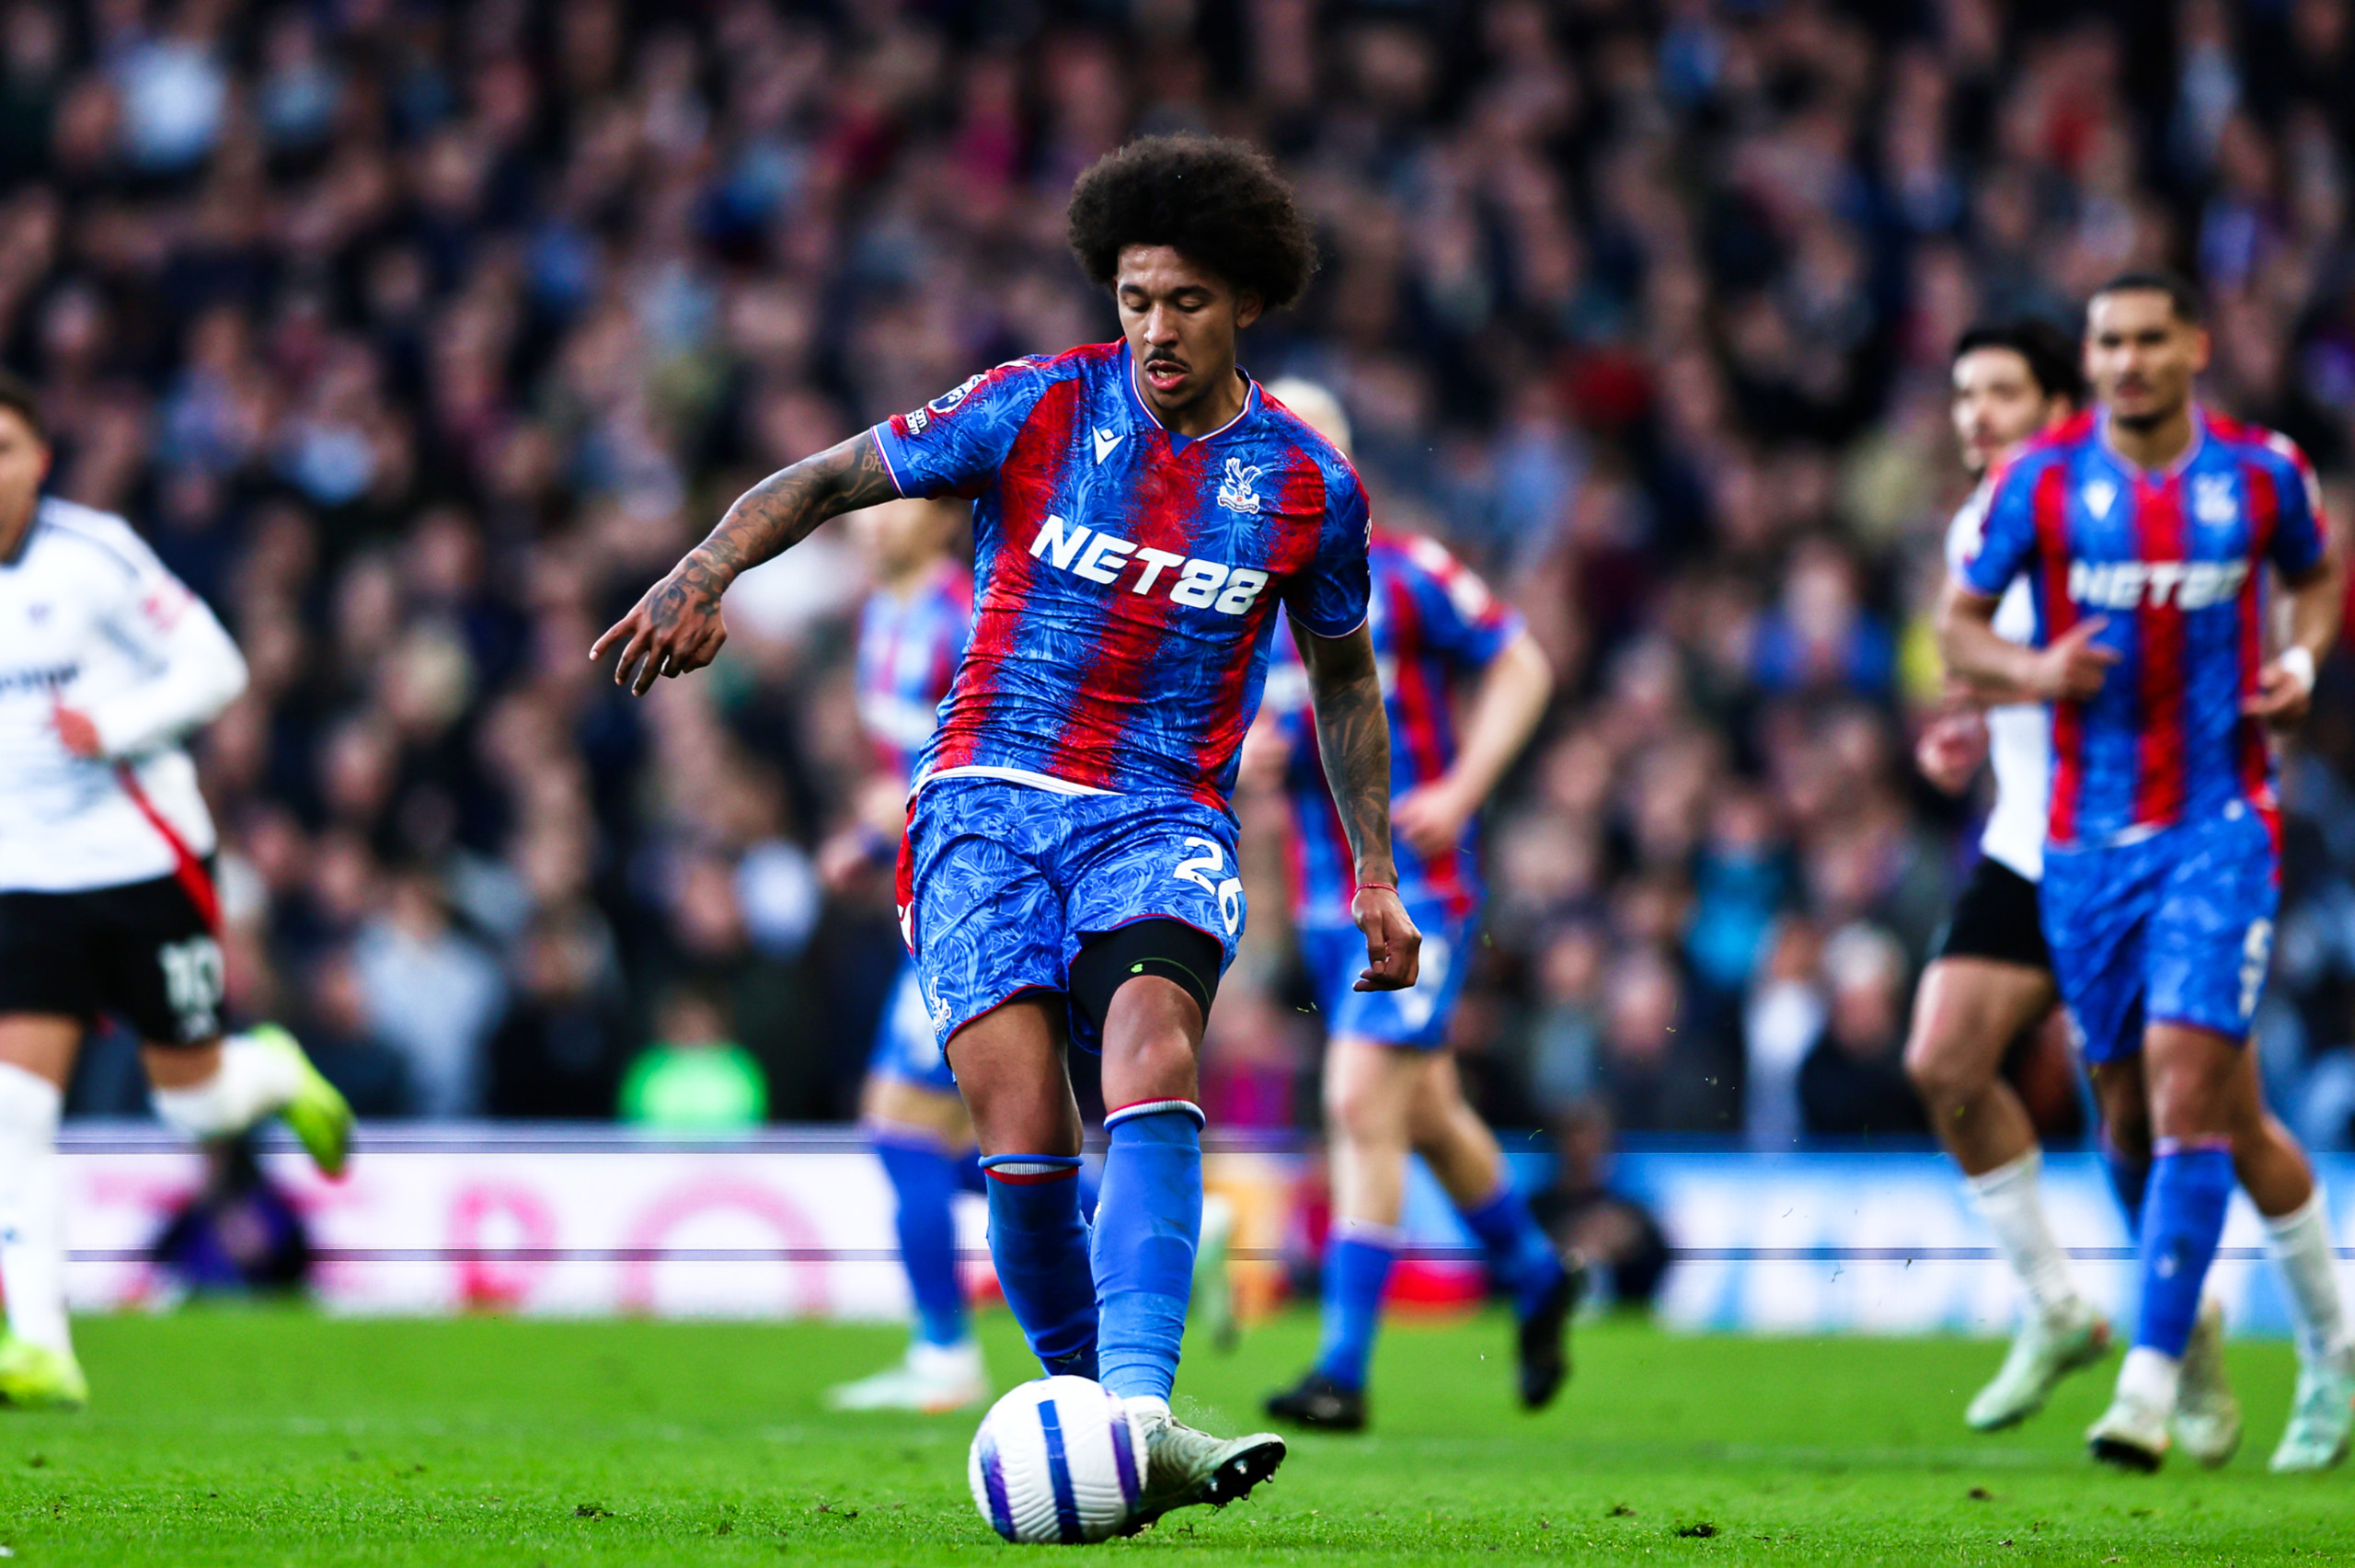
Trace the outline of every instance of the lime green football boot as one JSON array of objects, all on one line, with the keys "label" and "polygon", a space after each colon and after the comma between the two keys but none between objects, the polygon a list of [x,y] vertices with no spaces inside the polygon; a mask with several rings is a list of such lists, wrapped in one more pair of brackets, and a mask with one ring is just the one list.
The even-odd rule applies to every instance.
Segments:
[{"label": "lime green football boot", "polygon": [[293,1097],[278,1113],[304,1147],[322,1174],[331,1179],[340,1177],[347,1164],[354,1116],[344,1096],[314,1066],[294,1036],[281,1026],[265,1023],[244,1032],[244,1038],[263,1048],[286,1057],[299,1085]]},{"label": "lime green football boot", "polygon": [[0,1404],[26,1410],[78,1411],[87,1403],[88,1389],[86,1378],[75,1356],[42,1348],[0,1330]]}]

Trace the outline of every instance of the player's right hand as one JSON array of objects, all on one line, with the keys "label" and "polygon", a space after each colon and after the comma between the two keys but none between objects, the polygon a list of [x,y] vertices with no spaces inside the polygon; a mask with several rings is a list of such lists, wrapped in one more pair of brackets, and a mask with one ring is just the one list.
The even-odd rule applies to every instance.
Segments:
[{"label": "player's right hand", "polygon": [[1932,721],[1918,740],[1915,756],[1919,770],[1933,785],[1947,795],[1960,795],[1967,786],[1988,753],[1988,736],[1984,717],[1974,710],[1944,715]]},{"label": "player's right hand", "polygon": [[1419,979],[1421,933],[1407,914],[1397,892],[1384,887],[1361,887],[1351,900],[1351,917],[1367,940],[1368,965],[1351,989],[1360,991],[1411,990]]},{"label": "player's right hand", "polygon": [[588,655],[593,663],[618,642],[621,649],[615,670],[615,682],[642,696],[659,677],[676,677],[711,664],[728,637],[719,605],[727,578],[696,553],[690,553],[663,578],[647,591],[631,612],[597,639]]},{"label": "player's right hand", "polygon": [[2037,655],[2031,686],[2039,696],[2048,700],[2083,702],[2092,699],[2101,689],[2109,669],[2120,661],[2119,652],[2092,641],[2108,624],[2107,617],[2096,615],[2072,627]]}]

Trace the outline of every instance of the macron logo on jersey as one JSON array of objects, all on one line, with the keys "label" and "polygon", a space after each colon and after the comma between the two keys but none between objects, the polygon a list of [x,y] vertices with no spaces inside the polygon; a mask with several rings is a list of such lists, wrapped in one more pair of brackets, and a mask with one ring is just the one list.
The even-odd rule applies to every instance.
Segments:
[{"label": "macron logo on jersey", "polygon": [[2132,561],[2094,564],[2078,561],[2070,565],[2068,596],[2077,603],[2103,610],[2130,611],[2146,603],[2156,609],[2171,603],[2185,612],[2201,610],[2232,599],[2242,588],[2249,570],[2246,561],[2156,562]]},{"label": "macron logo on jersey", "polygon": [[1130,591],[1147,594],[1166,579],[1166,593],[1173,602],[1235,617],[1246,613],[1270,578],[1265,571],[1182,556],[1071,524],[1059,516],[1050,515],[1028,552],[1062,571],[1107,586],[1118,585],[1129,567],[1139,568]]},{"label": "macron logo on jersey", "polygon": [[1095,463],[1099,466],[1104,460],[1124,439],[1127,432],[1098,428],[1092,431]]}]

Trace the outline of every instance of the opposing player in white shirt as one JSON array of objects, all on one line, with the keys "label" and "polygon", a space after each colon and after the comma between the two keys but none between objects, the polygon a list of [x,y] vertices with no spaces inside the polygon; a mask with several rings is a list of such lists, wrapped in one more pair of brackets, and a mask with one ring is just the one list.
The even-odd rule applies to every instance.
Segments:
[{"label": "opposing player in white shirt", "polygon": [[[1997,1376],[1971,1400],[1965,1419],[1981,1431],[2008,1427],[2039,1411],[2061,1379],[2107,1353],[2110,1326],[2080,1290],[2041,1206],[2040,1151],[2025,1105],[1999,1070],[2008,1046],[2051,1013],[2058,999],[2037,904],[2046,832],[2051,748],[2048,709],[2016,692],[1980,691],[1924,731],[1917,759],[1931,782],[1959,794],[1984,759],[1993,764],[1997,794],[1980,844],[1983,854],[1957,905],[1919,988],[1905,1062],[1939,1139],[1962,1169],[1976,1204],[2028,1299],[2029,1310]],[[2299,1329],[2301,1377],[2291,1423],[2271,1461],[2275,1471],[2327,1469],[2348,1454],[2355,1374],[2322,1193],[2288,1129],[2266,1115],[2259,1134],[2234,1146],[2235,1173],[2266,1219],[2273,1255],[2284,1272]],[[1953,361],[1953,412],[1964,458],[1982,482],[1954,520],[1946,545],[1950,566],[1974,554],[1993,474],[2018,446],[2074,414],[2087,395],[2074,342],[2050,325],[2033,321],[1975,327],[1959,340]],[[2242,1421],[2222,1366],[2223,1319],[2211,1299],[2196,1327],[2174,1424],[2187,1451],[2220,1464],[2237,1448]],[[2136,1210],[2150,1156],[2147,1127],[2104,1129],[2104,1152],[2123,1205]],[[1998,606],[1993,624],[2000,635],[2025,644],[2035,637],[2036,615],[2026,580],[2017,580]]]},{"label": "opposing player in white shirt", "polygon": [[7,1319],[0,1338],[0,1404],[73,1409],[86,1402],[88,1386],[72,1350],[64,1299],[60,1170],[55,1140],[63,1090],[86,1027],[101,1013],[118,1016],[139,1035],[158,1115],[191,1139],[230,1136],[273,1114],[282,1115],[326,1173],[339,1173],[347,1152],[351,1114],[289,1035],[272,1026],[225,1036],[219,1015],[224,980],[210,864],[215,835],[181,738],[219,714],[245,690],[247,667],[224,629],[121,519],[40,495],[51,457],[35,401],[24,385],[0,372],[0,1286]]}]

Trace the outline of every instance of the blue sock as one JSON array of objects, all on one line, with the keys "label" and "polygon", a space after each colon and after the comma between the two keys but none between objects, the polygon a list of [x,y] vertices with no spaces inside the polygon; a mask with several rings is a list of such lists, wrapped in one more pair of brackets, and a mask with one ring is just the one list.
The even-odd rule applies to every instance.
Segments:
[{"label": "blue sock", "polygon": [[2229,1146],[2198,1144],[2174,1146],[2163,1141],[2154,1163],[2141,1235],[2142,1305],[2135,1345],[2180,1358],[2196,1322],[2202,1285],[2221,1236],[2235,1176]]},{"label": "blue sock", "polygon": [[902,1263],[915,1304],[917,1337],[933,1345],[957,1345],[967,1336],[966,1308],[958,1275],[952,1201],[956,1191],[956,1164],[936,1143],[876,1130],[871,1139],[897,1197],[896,1230]]},{"label": "blue sock", "polygon": [[955,1185],[958,1191],[986,1196],[990,1185],[982,1168],[978,1150],[969,1149],[953,1162]]},{"label": "blue sock", "polygon": [[1077,1157],[1012,1154],[983,1159],[981,1165],[989,1174],[989,1240],[1000,1286],[1032,1352],[1049,1376],[1066,1374],[1096,1378],[1097,1320],[1095,1287],[1090,1268],[1088,1230],[1078,1207]]},{"label": "blue sock", "polygon": [[1179,1356],[1200,1224],[1202,1196],[1200,1108],[1189,1101],[1159,1099],[1124,1107],[1107,1116],[1109,1141],[1094,1235],[1094,1261],[1100,1318],[1100,1381],[1116,1396],[1169,1399]]},{"label": "blue sock", "polygon": [[1368,1364],[1380,1317],[1382,1301],[1396,1256],[1395,1241],[1386,1227],[1355,1224],[1345,1235],[1338,1226],[1328,1241],[1324,1257],[1321,1337],[1315,1368],[1318,1373],[1352,1391],[1363,1391]]},{"label": "blue sock", "polygon": [[2136,1158],[2123,1152],[2105,1135],[2099,1140],[2100,1151],[2106,1172],[2122,1212],[2129,1237],[2139,1239],[2142,1229],[2146,1192],[2151,1173],[2151,1162],[2147,1157]]},{"label": "blue sock", "polygon": [[1534,1220],[1508,1174],[1490,1196],[1476,1207],[1459,1209],[1460,1216],[1486,1250],[1491,1273],[1514,1294],[1517,1313],[1524,1318],[1533,1313],[1564,1271],[1557,1251]]}]

